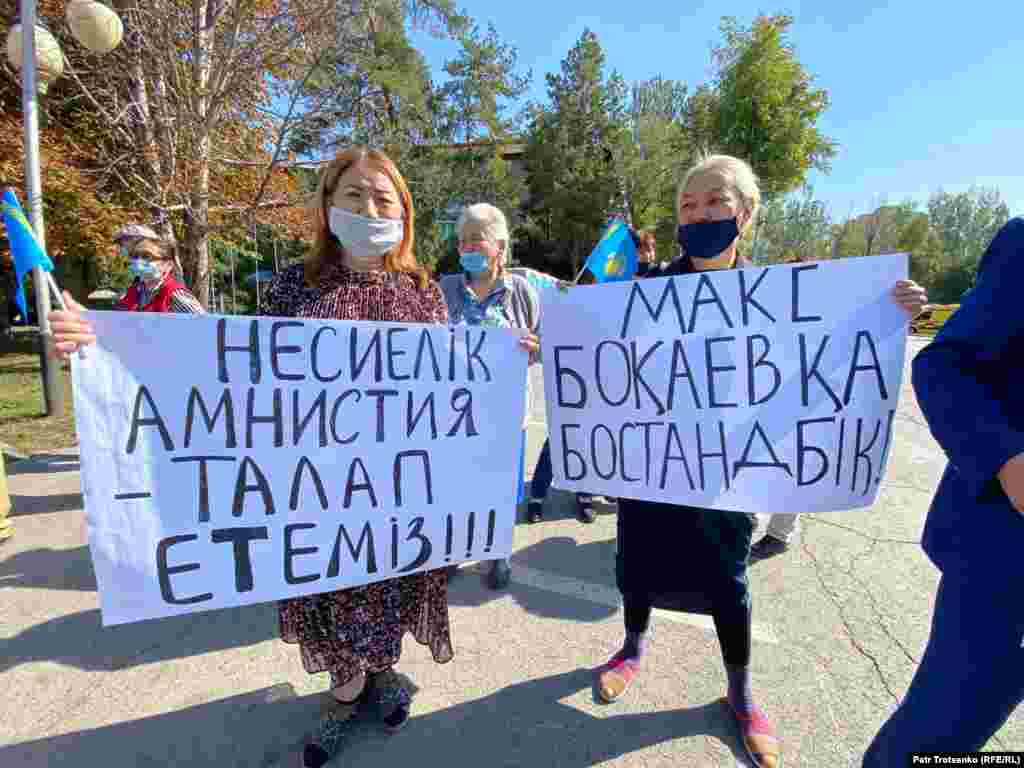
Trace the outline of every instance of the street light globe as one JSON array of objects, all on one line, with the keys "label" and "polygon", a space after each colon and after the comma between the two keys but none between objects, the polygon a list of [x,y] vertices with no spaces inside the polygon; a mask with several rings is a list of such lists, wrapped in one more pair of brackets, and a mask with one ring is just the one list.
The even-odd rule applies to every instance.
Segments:
[{"label": "street light globe", "polygon": [[98,54],[109,53],[119,45],[123,36],[123,23],[117,13],[103,3],[92,0],[71,0],[66,7],[66,20],[76,40],[89,50]]},{"label": "street light globe", "polygon": [[[34,39],[38,89],[42,93],[46,93],[49,83],[60,77],[63,71],[64,59],[62,51],[56,38],[45,29],[37,25],[34,31]],[[20,71],[23,63],[23,39],[22,26],[19,22],[11,28],[7,36],[6,47],[7,58],[12,67]]]}]

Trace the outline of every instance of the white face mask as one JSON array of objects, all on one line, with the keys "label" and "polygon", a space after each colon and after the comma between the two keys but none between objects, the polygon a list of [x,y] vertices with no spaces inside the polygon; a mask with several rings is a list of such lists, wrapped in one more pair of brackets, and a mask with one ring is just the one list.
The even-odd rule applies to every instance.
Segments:
[{"label": "white face mask", "polygon": [[368,218],[331,206],[329,213],[329,224],[331,232],[339,241],[350,258],[350,267],[359,271],[383,268],[384,256],[400,244],[404,234],[404,219]]}]

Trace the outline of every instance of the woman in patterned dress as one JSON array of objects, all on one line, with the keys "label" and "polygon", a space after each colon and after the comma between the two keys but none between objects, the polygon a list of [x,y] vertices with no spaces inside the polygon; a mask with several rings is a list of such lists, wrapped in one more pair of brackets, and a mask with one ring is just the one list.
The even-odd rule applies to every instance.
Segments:
[{"label": "woman in patterned dress", "polygon": [[[414,212],[409,188],[391,160],[381,152],[358,147],[341,153],[323,170],[315,200],[315,243],[305,263],[286,268],[271,283],[261,309],[263,315],[308,318],[433,323],[447,324],[447,310],[441,291],[415,259],[413,248]],[[327,593],[280,602],[280,630],[283,641],[298,645],[303,665],[309,673],[329,672],[333,705],[302,752],[300,764],[308,768],[323,766],[338,753],[359,704],[371,704],[389,729],[401,728],[409,714],[410,694],[392,669],[400,657],[402,639],[407,632],[428,648],[439,664],[453,659],[448,612],[446,572],[442,569]],[[71,310],[51,313],[55,351],[63,357],[96,340],[92,329],[80,314],[83,309],[66,294]]]},{"label": "woman in patterned dress", "polygon": [[[448,315],[441,291],[415,259],[413,247],[414,209],[408,186],[391,160],[381,152],[357,147],[341,153],[323,170],[315,200],[315,243],[305,263],[286,268],[271,283],[261,309],[264,315],[309,318],[430,323],[447,323]],[[446,572],[442,569],[327,593],[280,602],[280,630],[283,641],[298,645],[303,665],[309,673],[329,672],[333,707],[321,721],[316,737],[304,747],[301,765],[314,768],[325,764],[338,753],[359,703],[373,704],[386,726],[396,730],[408,719],[410,694],[392,669],[400,658],[402,637],[409,632],[418,642],[429,647],[435,661],[442,664],[453,659],[448,612]]]}]

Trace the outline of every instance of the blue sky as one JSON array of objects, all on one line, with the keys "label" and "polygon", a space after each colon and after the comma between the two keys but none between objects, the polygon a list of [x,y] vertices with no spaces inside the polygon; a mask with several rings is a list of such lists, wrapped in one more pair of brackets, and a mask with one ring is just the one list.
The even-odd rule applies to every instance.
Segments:
[{"label": "blue sky", "polygon": [[[596,33],[605,51],[608,64],[631,82],[660,75],[687,83],[691,89],[711,76],[710,50],[720,39],[718,24],[722,15],[733,15],[746,25],[759,13],[787,12],[795,18],[790,37],[802,64],[829,93],[832,104],[819,123],[820,130],[840,143],[830,174],[811,174],[815,195],[827,202],[834,218],[863,212],[884,197],[891,203],[912,197],[922,206],[936,189],[958,192],[973,184],[998,187],[1013,215],[1024,215],[1024,5],[1020,0],[987,0],[952,5],[949,12],[940,1],[792,2],[778,7],[739,2],[701,6],[666,0],[505,0],[463,0],[461,4],[483,26],[492,21],[504,39],[518,48],[522,69],[534,71],[529,99],[544,100],[546,93],[544,74],[555,71],[586,26]],[[443,61],[455,52],[453,44],[416,35],[438,79]]]}]

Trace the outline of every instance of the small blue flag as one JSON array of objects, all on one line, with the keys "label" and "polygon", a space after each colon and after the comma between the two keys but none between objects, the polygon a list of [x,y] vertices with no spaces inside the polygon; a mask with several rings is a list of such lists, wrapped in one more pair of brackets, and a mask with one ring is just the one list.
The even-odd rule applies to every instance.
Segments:
[{"label": "small blue flag", "polygon": [[6,188],[3,193],[2,200],[3,216],[15,268],[16,280],[16,302],[23,315],[27,318],[28,314],[23,286],[25,277],[37,266],[49,272],[53,271],[53,263],[40,245],[31,226],[22,210],[14,190]]},{"label": "small blue flag", "polygon": [[635,245],[626,224],[622,219],[616,218],[610,224],[588,258],[585,266],[595,277],[598,283],[631,280],[638,269],[638,256]]}]

